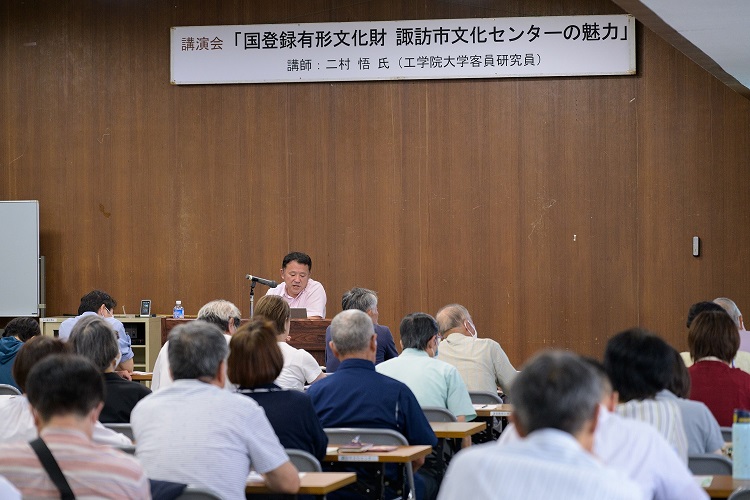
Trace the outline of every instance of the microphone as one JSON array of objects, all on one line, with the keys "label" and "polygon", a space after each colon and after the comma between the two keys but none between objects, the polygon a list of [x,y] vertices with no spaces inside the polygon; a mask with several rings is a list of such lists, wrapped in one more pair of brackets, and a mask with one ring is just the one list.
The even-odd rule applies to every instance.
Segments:
[{"label": "microphone", "polygon": [[246,279],[253,281],[251,282],[256,282],[269,287],[270,288],[274,288],[278,286],[278,283],[274,281],[262,278],[248,274],[247,276],[246,274]]}]

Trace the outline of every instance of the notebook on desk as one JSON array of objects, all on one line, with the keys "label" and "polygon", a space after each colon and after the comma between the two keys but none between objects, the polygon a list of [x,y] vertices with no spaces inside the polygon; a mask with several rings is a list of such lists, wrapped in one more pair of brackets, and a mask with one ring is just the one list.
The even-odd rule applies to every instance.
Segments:
[{"label": "notebook on desk", "polygon": [[307,317],[307,312],[306,308],[291,308],[291,319],[306,319]]}]

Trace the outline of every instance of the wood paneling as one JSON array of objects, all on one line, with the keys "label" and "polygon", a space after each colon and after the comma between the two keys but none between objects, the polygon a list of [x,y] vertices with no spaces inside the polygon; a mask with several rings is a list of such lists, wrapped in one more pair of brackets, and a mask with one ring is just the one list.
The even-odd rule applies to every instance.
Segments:
[{"label": "wood paneling", "polygon": [[[725,294],[750,309],[750,293],[745,286],[750,249],[750,227],[744,189],[750,179],[750,102],[731,91],[649,31],[638,26],[638,76],[618,77],[326,83],[312,84],[173,86],[169,84],[169,27],[174,25],[271,23],[620,13],[619,8],[606,0],[534,1],[252,1],[11,1],[0,3],[0,105],[0,199],[40,199],[43,254],[47,257],[49,314],[75,313],[79,297],[94,287],[110,291],[129,312],[136,312],[140,298],[151,298],[156,313],[168,313],[178,298],[192,315],[208,300],[226,298],[249,310],[247,273],[276,278],[284,253],[302,249],[314,258],[313,275],[327,286],[329,318],[339,311],[341,293],[355,284],[379,291],[381,321],[397,332],[401,316],[418,309],[434,314],[441,305],[458,301],[470,308],[482,336],[497,338],[518,366],[540,348],[558,347],[598,356],[613,333],[637,324],[656,330],[681,350],[685,347],[684,313],[692,302]],[[689,254],[693,234],[703,239],[703,255],[696,259]]]}]

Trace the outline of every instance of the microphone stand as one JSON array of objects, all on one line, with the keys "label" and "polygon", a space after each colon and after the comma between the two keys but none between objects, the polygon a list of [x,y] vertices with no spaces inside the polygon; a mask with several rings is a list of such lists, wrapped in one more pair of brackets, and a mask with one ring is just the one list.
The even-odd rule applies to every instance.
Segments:
[{"label": "microphone stand", "polygon": [[250,296],[250,314],[249,318],[252,318],[254,314],[254,289],[257,283],[256,281],[251,281]]}]

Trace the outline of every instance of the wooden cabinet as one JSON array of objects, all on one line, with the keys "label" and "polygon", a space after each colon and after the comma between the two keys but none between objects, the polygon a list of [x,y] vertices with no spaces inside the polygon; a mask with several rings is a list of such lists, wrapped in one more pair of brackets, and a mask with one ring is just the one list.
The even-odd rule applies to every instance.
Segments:
[{"label": "wooden cabinet", "polygon": [[[115,317],[124,324],[126,333],[131,337],[131,345],[134,355],[134,370],[139,371],[152,371],[161,346],[161,318],[155,317],[144,318],[136,317]],[[41,319],[42,333],[49,336],[57,337],[60,325],[67,317],[49,317]]]}]

